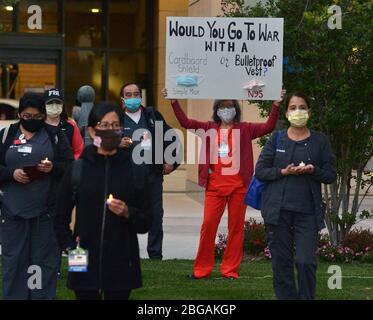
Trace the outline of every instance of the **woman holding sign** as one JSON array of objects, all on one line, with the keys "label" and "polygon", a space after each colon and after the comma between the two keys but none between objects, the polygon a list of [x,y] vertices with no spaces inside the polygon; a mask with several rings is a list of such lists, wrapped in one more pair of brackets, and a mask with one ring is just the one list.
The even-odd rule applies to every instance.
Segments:
[{"label": "woman holding sign", "polygon": [[[202,138],[202,144],[199,167],[199,185],[206,189],[205,198],[204,219],[201,231],[198,253],[195,260],[193,274],[189,275],[189,279],[199,279],[209,277],[214,267],[214,248],[217,229],[226,206],[228,205],[228,239],[221,267],[221,274],[224,278],[235,279],[239,276],[238,272],[243,254],[244,224],[246,208],[244,197],[253,174],[253,159],[252,140],[272,132],[277,122],[281,100],[274,102],[267,122],[259,123],[241,122],[241,111],[237,100],[215,100],[213,107],[212,121],[204,122],[190,119],[186,116],[177,100],[171,100],[171,104],[175,114],[182,127],[191,130]],[[167,99],[167,89],[162,89],[162,94]],[[281,97],[286,93],[282,90]]]},{"label": "woman holding sign", "polygon": [[[322,203],[321,188],[321,183],[330,184],[336,180],[336,172],[334,166],[334,157],[327,137],[321,133],[308,129],[307,124],[310,114],[310,107],[309,100],[303,93],[294,93],[287,98],[286,105],[286,116],[290,124],[288,129],[280,132],[279,143],[275,147],[275,135],[268,141],[262,151],[256,166],[255,174],[257,178],[268,183],[263,195],[261,212],[265,222],[268,242],[272,257],[273,283],[277,299],[315,299],[317,259],[316,255],[318,231],[324,227],[324,204]],[[295,263],[298,273],[298,291],[296,288],[294,276],[294,253],[295,255]]]},{"label": "woman holding sign", "polygon": [[[149,192],[146,184],[141,188],[135,187],[132,169],[128,151],[119,148],[124,119],[122,111],[116,104],[102,103],[95,106],[91,111],[88,118],[88,131],[93,141],[93,145],[86,146],[79,160],[75,161],[62,180],[58,194],[56,221],[56,229],[59,242],[62,249],[67,249],[69,253],[69,265],[68,288],[74,290],[77,300],[125,300],[129,298],[131,290],[141,286],[141,276],[139,252],[137,233],[147,233],[152,221]],[[76,204],[76,221],[73,234],[69,227],[72,209]]]}]

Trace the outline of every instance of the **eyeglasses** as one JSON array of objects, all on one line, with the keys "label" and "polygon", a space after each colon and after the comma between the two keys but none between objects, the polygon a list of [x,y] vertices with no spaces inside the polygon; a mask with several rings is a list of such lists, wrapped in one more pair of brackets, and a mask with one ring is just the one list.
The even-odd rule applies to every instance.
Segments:
[{"label": "eyeglasses", "polygon": [[135,97],[136,98],[140,97],[141,93],[137,91],[138,92],[128,92],[124,93],[124,97],[127,98]]},{"label": "eyeglasses", "polygon": [[107,122],[98,122],[97,125],[98,128],[101,129],[105,130],[112,129],[116,130],[121,129],[122,126],[121,126],[120,122],[115,122],[111,123]]},{"label": "eyeglasses", "polygon": [[38,114],[24,113],[20,115],[22,119],[27,120],[33,119],[40,120],[44,118],[44,115],[40,113]]}]

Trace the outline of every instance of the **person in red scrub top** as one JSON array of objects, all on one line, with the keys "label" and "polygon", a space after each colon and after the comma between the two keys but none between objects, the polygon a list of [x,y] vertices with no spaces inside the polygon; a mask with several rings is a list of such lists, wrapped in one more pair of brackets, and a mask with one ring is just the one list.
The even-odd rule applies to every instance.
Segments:
[{"label": "person in red scrub top", "polygon": [[[174,114],[183,128],[191,130],[202,138],[202,143],[199,166],[199,185],[206,189],[205,196],[204,217],[200,237],[198,252],[195,260],[193,274],[187,275],[189,279],[209,278],[214,266],[214,248],[217,229],[226,206],[228,205],[228,240],[221,266],[221,274],[223,278],[236,279],[240,277],[238,273],[243,254],[244,226],[246,207],[244,200],[246,192],[254,171],[252,141],[273,131],[279,116],[280,105],[285,94],[285,90],[283,90],[279,101],[274,102],[269,117],[265,123],[241,122],[241,112],[238,100],[218,100],[214,101],[212,121],[205,122],[189,119],[183,111],[178,101],[170,99]],[[167,99],[167,89],[162,89],[162,95]]]}]

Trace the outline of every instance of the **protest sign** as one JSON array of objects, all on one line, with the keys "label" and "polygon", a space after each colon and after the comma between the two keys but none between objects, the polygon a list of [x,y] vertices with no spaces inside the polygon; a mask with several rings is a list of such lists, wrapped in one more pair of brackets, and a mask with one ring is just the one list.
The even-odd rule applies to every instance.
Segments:
[{"label": "protest sign", "polygon": [[235,18],[167,17],[166,58],[166,86],[169,98],[210,99],[268,100],[275,100],[279,98],[282,87],[283,25],[283,18]]}]

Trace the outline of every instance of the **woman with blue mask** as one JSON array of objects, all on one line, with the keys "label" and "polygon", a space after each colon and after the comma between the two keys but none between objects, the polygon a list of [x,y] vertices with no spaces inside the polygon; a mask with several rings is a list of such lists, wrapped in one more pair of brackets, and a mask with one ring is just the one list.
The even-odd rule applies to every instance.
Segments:
[{"label": "woman with blue mask", "polygon": [[[217,229],[226,206],[228,206],[228,238],[227,245],[220,270],[223,278],[235,279],[239,277],[238,271],[243,255],[244,224],[246,208],[244,199],[248,186],[253,174],[253,159],[252,140],[269,133],[275,128],[279,113],[281,100],[274,102],[267,122],[259,123],[241,122],[241,109],[237,100],[215,100],[213,107],[212,121],[205,122],[189,119],[183,111],[177,100],[171,100],[171,104],[175,114],[182,127],[192,130],[202,138],[202,144],[199,167],[199,185],[206,189],[205,196],[204,219],[201,231],[198,253],[195,260],[193,274],[187,275],[189,279],[209,278],[214,266],[214,248]],[[167,99],[167,90],[163,89],[162,94]],[[281,94],[282,98],[285,92]]]}]

